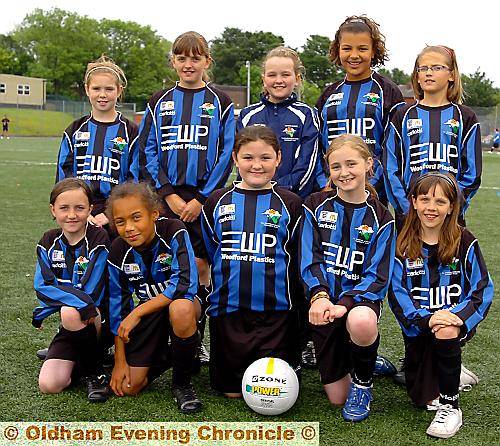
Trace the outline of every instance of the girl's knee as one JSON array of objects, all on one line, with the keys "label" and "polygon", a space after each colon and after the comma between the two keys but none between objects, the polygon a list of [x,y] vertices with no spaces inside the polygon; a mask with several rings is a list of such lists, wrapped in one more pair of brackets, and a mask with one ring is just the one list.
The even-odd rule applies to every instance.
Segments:
[{"label": "girl's knee", "polygon": [[357,307],[349,312],[346,325],[351,337],[365,339],[375,339],[378,335],[378,330],[377,317],[374,311],[369,308]]},{"label": "girl's knee", "polygon": [[459,337],[460,331],[460,327],[452,326],[447,326],[449,327],[444,327],[440,329],[435,333],[435,337],[438,339],[454,339]]},{"label": "girl's knee", "polygon": [[76,331],[81,329],[85,327],[81,319],[80,313],[75,308],[71,307],[63,306],[60,311],[61,317],[61,323],[64,328],[70,331]]},{"label": "girl's knee", "polygon": [[186,299],[179,299],[171,303],[169,309],[169,316],[172,327],[176,330],[177,329],[182,331],[196,326],[196,308],[193,302]]},{"label": "girl's knee", "polygon": [[57,379],[53,377],[49,377],[41,375],[39,377],[39,388],[42,393],[47,394],[56,394],[61,392],[71,384],[71,378]]}]

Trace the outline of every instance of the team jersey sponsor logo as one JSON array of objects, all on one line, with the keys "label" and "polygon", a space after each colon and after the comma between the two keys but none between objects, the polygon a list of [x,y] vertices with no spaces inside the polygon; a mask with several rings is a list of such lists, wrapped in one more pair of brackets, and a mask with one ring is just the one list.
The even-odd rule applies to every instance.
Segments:
[{"label": "team jersey sponsor logo", "polygon": [[230,204],[226,205],[221,205],[218,210],[219,224],[221,224],[228,221],[233,221],[236,219],[235,212],[235,204]]},{"label": "team jersey sponsor logo", "polygon": [[372,227],[371,227],[367,225],[362,225],[356,228],[356,229],[361,237],[361,241],[365,242],[369,241],[374,231],[373,231]]},{"label": "team jersey sponsor logo", "polygon": [[[328,129],[328,141],[331,142],[335,138],[345,133],[366,137],[369,131],[375,127],[375,121],[373,118],[364,118],[336,119],[327,121]],[[372,144],[376,141],[368,139],[364,139],[367,144]]]},{"label": "team jersey sponsor logo", "polygon": [[200,107],[202,111],[202,115],[200,116],[204,117],[213,118],[214,116],[215,108],[214,104],[207,102],[203,104]]},{"label": "team jersey sponsor logo", "polygon": [[203,151],[207,150],[208,146],[200,143],[200,138],[208,135],[209,131],[209,127],[204,125],[186,125],[183,124],[179,125],[170,125],[161,127],[162,132],[161,151],[184,150],[198,150]]},{"label": "team jersey sponsor logo", "polygon": [[336,230],[337,226],[336,225],[338,217],[338,213],[330,211],[321,211],[319,216],[318,219],[318,226],[325,229]]},{"label": "team jersey sponsor logo", "polygon": [[275,263],[275,259],[266,255],[268,249],[273,248],[277,243],[277,237],[272,234],[250,232],[238,231],[223,231],[221,243],[221,259],[231,261],[240,261],[262,263]]},{"label": "team jersey sponsor logo", "polygon": [[343,100],[344,94],[345,93],[342,92],[338,93],[334,93],[331,95],[330,96],[327,101],[327,106],[334,105],[340,105],[341,101]]},{"label": "team jersey sponsor logo", "polygon": [[89,260],[84,256],[79,256],[75,263],[77,265],[78,269],[78,273],[82,274],[83,273],[85,272],[88,266]]},{"label": "team jersey sponsor logo", "polygon": [[407,122],[407,130],[411,130],[417,128],[421,128],[422,126],[422,119],[408,119]]},{"label": "team jersey sponsor logo", "polygon": [[462,294],[462,289],[460,285],[456,284],[447,285],[430,288],[422,287],[416,287],[412,288],[411,293],[414,299],[418,300],[421,308],[436,310],[444,307],[449,308],[455,305],[459,300]]},{"label": "team jersey sponsor logo", "polygon": [[130,264],[124,264],[124,268],[123,269],[125,273],[131,275],[135,274],[139,274],[141,271],[140,265],[136,263],[132,263]]},{"label": "team jersey sponsor logo", "polygon": [[406,265],[407,269],[419,269],[424,267],[424,262],[422,258],[418,258],[414,260],[408,259],[406,259]]},{"label": "team jersey sponsor logo", "polygon": [[288,137],[289,138],[293,138],[297,129],[290,125],[286,125],[283,131]]},{"label": "team jersey sponsor logo", "polygon": [[142,283],[139,285],[138,294],[139,299],[143,300],[148,300],[153,298],[164,292],[168,286],[168,279],[167,281],[154,284]]},{"label": "team jersey sponsor logo", "polygon": [[88,181],[103,181],[118,184],[118,180],[113,173],[120,171],[120,161],[114,158],[97,155],[92,155],[88,154],[81,156],[76,156],[77,164],[77,176],[82,179]]},{"label": "team jersey sponsor logo", "polygon": [[322,242],[325,263],[327,264],[326,272],[343,277],[350,280],[360,280],[360,275],[358,272],[360,267],[364,261],[364,254],[362,251],[354,250],[349,247],[326,242]]},{"label": "team jersey sponsor logo", "polygon": [[59,262],[64,262],[65,260],[64,252],[60,250],[54,250],[52,253],[52,261]]},{"label": "team jersey sponsor logo", "polygon": [[372,105],[377,106],[379,102],[380,98],[380,97],[378,94],[371,92],[366,94],[362,97],[367,98],[367,101],[363,102],[363,104],[368,105]]},{"label": "team jersey sponsor logo", "polygon": [[412,173],[419,172],[426,170],[434,170],[450,172],[456,175],[458,172],[457,162],[458,164],[458,150],[457,145],[433,142],[427,142],[409,146],[410,156],[410,170]]},{"label": "team jersey sponsor logo", "polygon": [[461,274],[461,272],[459,266],[460,263],[458,258],[454,257],[452,261],[447,265],[447,271],[446,269],[441,273],[444,275],[456,275]]},{"label": "team jersey sponsor logo", "polygon": [[453,134],[457,135],[460,127],[460,123],[456,120],[455,119],[451,119],[446,122],[445,121],[445,125],[449,125],[453,133]]},{"label": "team jersey sponsor logo", "polygon": [[272,209],[267,209],[263,214],[267,216],[269,222],[273,223],[274,224],[278,224],[281,216],[283,215],[279,213],[279,211]]},{"label": "team jersey sponsor logo", "polygon": [[125,148],[127,144],[127,141],[123,138],[119,136],[111,140],[112,144],[113,142],[113,148],[117,150],[121,153]]},{"label": "team jersey sponsor logo", "polygon": [[160,111],[170,111],[175,109],[175,105],[174,101],[164,101],[160,103]]},{"label": "team jersey sponsor logo", "polygon": [[75,140],[78,141],[86,141],[90,140],[90,132],[83,132],[79,131],[75,133]]},{"label": "team jersey sponsor logo", "polygon": [[158,255],[155,261],[155,262],[165,265],[171,266],[172,264],[172,257],[170,254],[164,253],[162,253]]},{"label": "team jersey sponsor logo", "polygon": [[218,210],[218,213],[219,217],[231,214],[235,214],[235,204],[230,204],[226,205],[221,205]]}]

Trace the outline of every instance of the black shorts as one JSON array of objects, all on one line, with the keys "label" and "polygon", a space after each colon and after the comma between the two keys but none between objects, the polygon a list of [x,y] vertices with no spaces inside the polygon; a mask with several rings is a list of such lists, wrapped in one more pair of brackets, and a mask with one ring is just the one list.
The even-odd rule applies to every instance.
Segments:
[{"label": "black shorts", "polygon": [[500,143],[497,142],[493,143],[493,148],[497,149],[498,147],[499,149],[499,144]]},{"label": "black shorts", "polygon": [[[415,337],[410,337],[404,336],[405,352],[404,367],[407,392],[413,403],[418,407],[425,407],[428,402],[436,398],[439,394],[437,363],[435,356],[435,349],[434,336],[429,328],[425,333]],[[461,346],[475,334],[471,332],[460,341]]]},{"label": "black shorts", "polygon": [[[80,353],[81,351],[78,346],[78,332],[68,330],[61,326],[60,326],[57,332],[49,346],[46,358],[46,360],[51,359],[60,359],[78,362]],[[91,330],[95,333],[96,332],[95,325],[92,324],[84,328],[85,331]],[[96,339],[96,347],[97,345],[97,337]]]},{"label": "black shorts", "polygon": [[240,311],[209,318],[210,336],[210,382],[213,389],[225,393],[241,393],[242,378],[247,367],[256,360],[265,357],[273,357],[285,360],[295,369],[298,367],[300,350],[298,340],[298,317],[294,311],[276,312]]},{"label": "black shorts", "polygon": [[170,331],[169,313],[168,307],[157,312],[144,316],[136,327],[130,332],[129,341],[125,346],[125,352],[127,363],[133,367],[147,367],[164,370],[171,366],[171,351],[168,343]]},{"label": "black shorts", "polygon": [[4,124],[2,127],[4,132],[7,132],[9,130],[9,126]]},{"label": "black shorts", "polygon": [[[326,325],[317,325],[309,324],[311,335],[314,345],[321,381],[324,385],[332,383],[341,379],[351,372],[352,368],[351,347],[351,341],[346,326],[348,312],[341,319],[337,319],[333,322]],[[378,320],[381,312],[381,301],[376,302],[364,302],[355,304],[355,307],[364,306],[371,308],[376,314]]]},{"label": "black shorts", "polygon": [[[183,222],[188,232],[195,255],[198,258],[207,259],[207,254],[203,239],[200,216],[193,222]],[[196,197],[196,188],[182,188],[174,187],[175,193],[181,197],[184,201],[188,202]],[[164,207],[161,212],[162,216],[179,219],[179,216],[169,208],[168,204],[164,200]]]}]

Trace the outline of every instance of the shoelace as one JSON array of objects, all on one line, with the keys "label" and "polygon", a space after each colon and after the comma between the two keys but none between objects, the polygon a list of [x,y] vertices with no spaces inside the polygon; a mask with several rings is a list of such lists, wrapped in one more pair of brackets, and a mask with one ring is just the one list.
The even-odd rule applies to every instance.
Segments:
[{"label": "shoelace", "polygon": [[444,423],[446,418],[453,413],[453,409],[452,406],[448,405],[442,405],[438,410],[436,416],[434,420],[434,422],[439,423]]}]

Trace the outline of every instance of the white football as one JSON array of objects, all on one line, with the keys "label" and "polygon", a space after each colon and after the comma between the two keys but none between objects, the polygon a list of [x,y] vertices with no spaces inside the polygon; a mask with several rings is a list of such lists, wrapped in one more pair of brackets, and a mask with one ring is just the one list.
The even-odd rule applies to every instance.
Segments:
[{"label": "white football", "polygon": [[290,409],[296,401],[299,391],[299,384],[297,376],[295,372],[287,362],[278,358],[272,358],[266,357],[255,361],[245,371],[242,382],[242,391],[243,397],[246,403],[251,409],[260,414],[267,415],[278,415],[283,413]]}]

